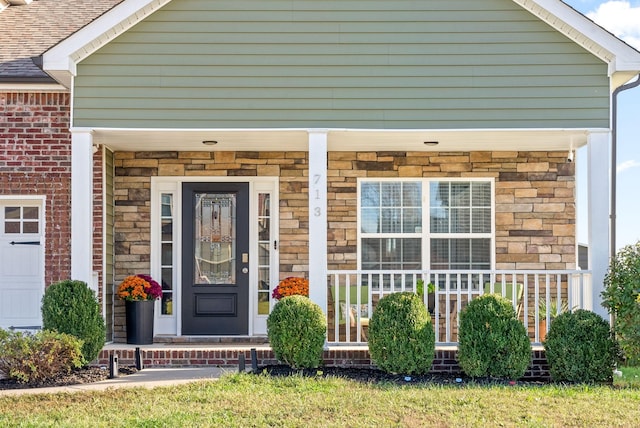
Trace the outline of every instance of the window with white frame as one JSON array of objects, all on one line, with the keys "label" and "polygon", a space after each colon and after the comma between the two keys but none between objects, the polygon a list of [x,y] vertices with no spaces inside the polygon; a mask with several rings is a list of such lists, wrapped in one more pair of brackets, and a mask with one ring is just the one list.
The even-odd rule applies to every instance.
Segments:
[{"label": "window with white frame", "polygon": [[359,180],[359,223],[360,265],[362,270],[415,270],[420,269],[443,270],[491,270],[493,247],[493,180],[428,179],[386,180]]}]

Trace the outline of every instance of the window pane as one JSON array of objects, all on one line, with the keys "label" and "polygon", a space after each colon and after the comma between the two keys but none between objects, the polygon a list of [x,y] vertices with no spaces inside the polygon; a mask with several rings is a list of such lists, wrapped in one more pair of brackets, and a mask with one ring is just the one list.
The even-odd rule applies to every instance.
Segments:
[{"label": "window pane", "polygon": [[431,268],[434,269],[445,269],[448,267],[449,259],[449,240],[445,239],[431,239],[431,246],[430,250]]},{"label": "window pane", "polygon": [[172,199],[173,195],[171,194],[162,194],[161,197],[161,216],[166,217],[172,217]]},{"label": "window pane", "polygon": [[258,221],[259,236],[258,239],[262,241],[269,241],[270,239],[270,219],[268,218],[263,218]]},{"label": "window pane", "polygon": [[270,289],[269,272],[269,268],[260,268],[258,272],[258,280],[259,284],[258,285],[258,289],[263,291],[267,291]]},{"label": "window pane", "polygon": [[421,193],[422,184],[418,182],[404,182],[403,185],[403,207],[420,207],[422,204],[422,191]]},{"label": "window pane", "polygon": [[168,219],[170,220],[162,220],[162,241],[172,241],[173,236],[172,234],[173,220]]},{"label": "window pane", "polygon": [[472,233],[491,233],[491,208],[473,208],[472,211]]},{"label": "window pane", "polygon": [[382,208],[382,225],[381,229],[382,233],[397,233],[401,231],[401,210],[398,208]]},{"label": "window pane", "polygon": [[4,232],[7,234],[16,234],[20,233],[20,223],[18,222],[7,222],[9,221],[5,222],[5,228]]},{"label": "window pane", "polygon": [[471,199],[470,198],[470,183],[466,182],[452,182],[451,185],[451,206],[460,207],[466,207],[470,206]]},{"label": "window pane", "polygon": [[450,212],[451,214],[451,233],[470,233],[470,210],[467,208],[451,208]]},{"label": "window pane", "polygon": [[406,264],[410,264],[418,267],[412,267],[408,269],[419,269],[420,262],[422,257],[421,246],[421,239],[415,238],[417,239],[402,239],[403,249],[402,262],[404,263],[406,268],[408,268]]},{"label": "window pane", "polygon": [[449,233],[449,210],[444,208],[431,208],[430,223],[430,231],[433,233]]},{"label": "window pane", "polygon": [[378,207],[374,208],[363,208],[361,212],[361,232],[366,233],[379,233],[380,231],[379,225],[380,219],[380,211]]},{"label": "window pane", "polygon": [[490,264],[491,259],[490,255],[491,255],[490,249],[491,245],[490,239],[471,239],[471,251],[472,261],[475,263],[487,264],[487,269]]},{"label": "window pane", "polygon": [[381,185],[381,205],[384,207],[401,207],[401,183],[396,183],[382,182]]},{"label": "window pane", "polygon": [[5,207],[5,219],[14,219],[12,220],[20,219],[20,207]]},{"label": "window pane", "polygon": [[380,255],[380,251],[381,239],[362,239],[362,261],[363,269],[379,269]]},{"label": "window pane", "polygon": [[170,268],[162,268],[162,272],[161,285],[163,290],[172,290],[173,288],[173,279],[172,277],[173,269],[169,267]]},{"label": "window pane", "polygon": [[467,266],[469,265],[471,256],[470,255],[470,240],[466,239],[452,239],[450,242],[450,263],[455,264],[463,264]]},{"label": "window pane", "polygon": [[23,218],[26,219],[36,220],[39,218],[38,215],[38,207],[23,207]]},{"label": "window pane", "polygon": [[431,182],[430,185],[430,203],[431,207],[438,207],[442,206],[444,207],[449,206],[449,182]]},{"label": "window pane", "polygon": [[34,234],[39,232],[39,223],[37,222],[24,222],[23,225],[23,233],[34,233]]},{"label": "window pane", "polygon": [[162,265],[172,265],[173,256],[172,247],[172,243],[163,243],[162,246],[162,254],[161,261]]},{"label": "window pane", "polygon": [[361,205],[364,207],[380,207],[380,183],[368,183],[362,183],[361,188]]},{"label": "window pane", "polygon": [[260,243],[258,246],[259,254],[258,263],[263,266],[267,266],[269,265],[270,257],[270,243]]},{"label": "window pane", "polygon": [[172,300],[173,294],[171,293],[164,293],[162,294],[162,298],[161,309],[162,315],[172,315],[173,313],[173,304]]},{"label": "window pane", "polygon": [[403,233],[422,233],[422,210],[419,208],[408,208],[403,210],[404,215],[403,220]]},{"label": "window pane", "polygon": [[491,186],[489,182],[472,182],[472,205],[475,207],[491,207]]},{"label": "window pane", "polygon": [[258,314],[261,315],[268,315],[269,313],[269,293],[262,292],[258,292]]}]

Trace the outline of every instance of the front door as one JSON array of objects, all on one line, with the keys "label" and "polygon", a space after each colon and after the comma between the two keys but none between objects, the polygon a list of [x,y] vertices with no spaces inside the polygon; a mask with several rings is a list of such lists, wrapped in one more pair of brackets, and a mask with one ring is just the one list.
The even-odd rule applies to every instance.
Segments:
[{"label": "front door", "polygon": [[182,299],[182,335],[248,335],[249,314],[249,183],[183,183],[183,192]]},{"label": "front door", "polygon": [[43,211],[42,202],[38,200],[0,200],[0,328],[14,327],[23,330],[32,330],[41,326],[41,317],[40,304],[44,292]]}]

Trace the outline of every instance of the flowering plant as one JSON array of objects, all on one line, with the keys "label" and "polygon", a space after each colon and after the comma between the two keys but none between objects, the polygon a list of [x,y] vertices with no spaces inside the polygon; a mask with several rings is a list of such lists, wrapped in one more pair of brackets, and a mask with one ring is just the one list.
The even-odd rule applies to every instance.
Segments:
[{"label": "flowering plant", "polygon": [[273,291],[272,298],[279,300],[285,297],[293,295],[302,295],[308,297],[309,293],[309,283],[308,279],[304,278],[294,277],[287,277],[281,281]]},{"label": "flowering plant", "polygon": [[155,300],[162,296],[162,289],[158,282],[152,279],[151,276],[143,274],[127,276],[119,285],[117,293],[118,297],[123,300],[130,301]]}]

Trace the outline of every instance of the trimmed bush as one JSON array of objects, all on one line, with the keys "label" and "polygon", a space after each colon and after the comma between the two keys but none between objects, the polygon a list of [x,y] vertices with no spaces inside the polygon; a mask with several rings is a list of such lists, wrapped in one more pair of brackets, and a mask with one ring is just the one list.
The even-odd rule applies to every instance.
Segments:
[{"label": "trimmed bush", "polygon": [[487,294],[474,299],[460,312],[458,357],[460,366],[465,373],[472,377],[492,377],[512,379],[517,379],[523,376],[531,360],[531,349],[530,342],[523,324],[517,318],[511,302],[507,299],[493,294]]},{"label": "trimmed bush", "polygon": [[105,342],[106,333],[104,320],[100,312],[100,306],[92,290],[88,288],[87,284],[81,281],[67,280],[52,284],[46,289],[42,302],[43,329],[50,330],[73,335],[83,341],[82,352],[85,365],[97,357]]},{"label": "trimmed bush", "polygon": [[321,365],[327,325],[325,316],[319,306],[315,304],[307,297],[298,295],[293,295],[281,299],[274,307],[267,320],[268,336],[272,348],[277,359],[296,369],[305,368],[315,368]]},{"label": "trimmed bush", "polygon": [[10,378],[22,383],[38,383],[52,378],[64,373],[69,373],[72,368],[81,366],[83,362],[81,348],[83,342],[74,336],[45,330],[33,334],[18,332],[9,332],[0,330],[0,371]]},{"label": "trimmed bush", "polygon": [[640,365],[640,242],[633,245],[628,245],[618,251],[616,257],[612,259],[609,269],[604,281],[605,289],[602,295],[603,300],[602,304],[615,316],[614,330],[627,363],[631,365]]},{"label": "trimmed bush", "polygon": [[597,382],[611,382],[618,355],[618,346],[611,333],[609,325],[603,318],[592,312],[583,309],[560,314],[552,323],[544,345],[552,379],[556,381],[562,381],[586,383]]},{"label": "trimmed bush", "polygon": [[408,374],[425,374],[431,369],[435,351],[435,334],[431,323],[431,319],[423,302],[415,293],[407,292],[389,294],[379,300],[371,317],[368,335],[368,342],[371,359],[378,367],[386,372]]}]

